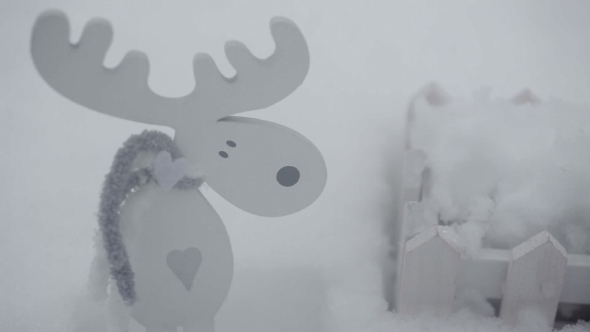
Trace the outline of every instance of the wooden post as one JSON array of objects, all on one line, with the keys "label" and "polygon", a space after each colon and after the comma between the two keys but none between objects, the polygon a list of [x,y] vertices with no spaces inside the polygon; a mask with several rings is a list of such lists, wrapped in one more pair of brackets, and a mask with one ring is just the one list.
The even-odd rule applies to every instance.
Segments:
[{"label": "wooden post", "polygon": [[[425,154],[420,150],[409,149],[404,152],[404,163],[402,169],[401,185],[400,192],[397,218],[393,236],[397,244],[397,267],[396,271],[397,277],[395,292],[392,297],[396,300],[399,287],[405,243],[409,237],[407,233],[409,227],[408,222],[412,219],[409,215],[417,209],[411,207],[421,200],[422,192],[422,172],[424,171],[425,159]],[[396,301],[394,299],[394,306],[397,306]]]},{"label": "wooden post", "polygon": [[[408,238],[407,232],[408,228],[408,220],[407,216],[408,212],[408,203],[415,202],[420,202],[422,198],[424,171],[425,170],[426,156],[422,151],[410,149],[404,152],[404,162],[401,181],[401,186],[398,209],[397,224],[394,235],[397,240],[398,244],[403,245]],[[401,254],[401,251],[397,253]]]},{"label": "wooden post", "polygon": [[439,315],[451,314],[457,285],[461,254],[455,241],[443,226],[432,226],[408,241],[405,246],[397,300],[397,312],[404,314],[418,314],[424,312],[429,312]]},{"label": "wooden post", "polygon": [[519,319],[519,314],[528,309],[536,310],[546,318],[548,326],[553,326],[556,314],[568,261],[565,249],[547,231],[543,231],[513,249],[505,284],[500,316],[507,324],[516,324]]},{"label": "wooden post", "polygon": [[406,151],[405,152],[402,179],[402,205],[409,201],[414,201],[418,202],[421,201],[422,183],[426,160],[426,156],[424,152],[420,150],[411,149]]},{"label": "wooden post", "polygon": [[395,308],[399,305],[397,303],[399,295],[399,291],[401,286],[401,277],[403,269],[403,264],[405,253],[405,248],[409,230],[410,224],[413,219],[417,218],[416,213],[420,212],[420,209],[418,209],[418,202],[414,201],[407,201],[403,206],[402,213],[400,218],[398,222],[398,228],[397,259],[397,267],[396,271],[397,275],[395,288],[394,301]]}]

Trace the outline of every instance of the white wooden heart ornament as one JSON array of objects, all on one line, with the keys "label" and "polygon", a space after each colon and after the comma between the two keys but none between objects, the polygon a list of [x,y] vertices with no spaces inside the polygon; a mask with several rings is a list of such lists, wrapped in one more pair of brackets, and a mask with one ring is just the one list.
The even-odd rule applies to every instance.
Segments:
[{"label": "white wooden heart ornament", "polygon": [[167,151],[162,151],[157,154],[154,163],[154,175],[158,183],[166,191],[168,191],[174,187],[186,174],[190,167],[190,163],[184,158],[178,158],[172,162],[171,154]]}]

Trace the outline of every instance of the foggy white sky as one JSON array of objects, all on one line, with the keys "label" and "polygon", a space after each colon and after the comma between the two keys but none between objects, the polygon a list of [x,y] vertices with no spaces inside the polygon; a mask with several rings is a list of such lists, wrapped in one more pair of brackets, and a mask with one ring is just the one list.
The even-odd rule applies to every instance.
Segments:
[{"label": "foggy white sky", "polygon": [[454,96],[464,96],[483,86],[491,86],[496,96],[507,97],[528,86],[543,99],[559,98],[570,102],[590,104],[590,1],[391,1],[310,0],[286,1],[258,0],[239,1],[219,0],[168,1],[110,0],[83,1],[31,0],[1,0],[0,5],[0,97],[0,140],[5,143],[0,150],[0,226],[0,327],[36,332],[35,325],[51,326],[43,331],[59,330],[55,319],[65,313],[53,303],[60,302],[67,306],[70,297],[84,284],[93,249],[91,244],[100,184],[118,147],[129,136],[147,127],[104,116],[77,106],[51,90],[35,71],[29,53],[30,32],[36,15],[49,7],[66,11],[72,25],[74,42],[79,38],[83,25],[94,16],[111,20],[115,33],[114,42],[104,64],[114,67],[130,49],[140,49],[148,55],[151,65],[150,86],[158,93],[168,96],[182,96],[193,89],[192,58],[198,51],[212,54],[225,76],[235,74],[223,54],[223,44],[230,39],[242,40],[259,58],[269,55],[274,48],[268,26],[272,16],[287,16],[301,28],[310,46],[311,66],[307,80],[293,95],[267,110],[257,111],[247,115],[279,122],[303,133],[324,152],[330,177],[324,194],[312,207],[296,215],[272,220],[248,215],[227,204],[211,191],[205,192],[227,224],[233,242],[237,266],[326,265],[374,254],[373,240],[379,238],[381,203],[392,197],[383,177],[396,164],[388,164],[399,150],[404,107],[410,95],[434,79]]}]

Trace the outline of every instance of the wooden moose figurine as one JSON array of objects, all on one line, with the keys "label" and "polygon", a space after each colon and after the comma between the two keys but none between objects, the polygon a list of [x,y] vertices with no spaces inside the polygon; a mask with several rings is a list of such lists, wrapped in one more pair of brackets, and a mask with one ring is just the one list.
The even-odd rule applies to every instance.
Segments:
[{"label": "wooden moose figurine", "polygon": [[[196,55],[193,62],[196,86],[193,92],[181,98],[165,98],[154,93],[148,86],[149,65],[146,55],[136,51],[129,52],[117,67],[110,69],[102,65],[113,35],[111,26],[106,20],[96,19],[88,23],[78,44],[70,44],[69,25],[64,13],[48,10],[37,17],[32,34],[31,51],[36,69],[53,89],[76,103],[101,113],[147,124],[168,126],[176,130],[174,139],[167,142],[158,135],[135,137],[118,154],[103,189],[99,214],[102,246],[99,250],[112,277],[104,285],[110,284],[109,305],[128,308],[127,325],[131,316],[150,332],[174,331],[181,326],[185,332],[214,332],[214,318],[229,290],[233,272],[233,256],[228,234],[220,217],[200,192],[195,185],[198,181],[187,176],[196,172],[220,195],[239,208],[259,216],[276,217],[296,213],[314,202],[324,189],[328,170],[321,154],[309,140],[291,129],[270,122],[231,115],[268,107],[287,97],[304,81],[309,67],[309,54],[303,35],[294,23],[284,18],[274,18],[269,25],[277,48],[269,58],[258,59],[240,42],[228,42],[225,47],[227,57],[238,73],[233,78],[226,78],[219,71],[211,57],[205,54]],[[150,166],[142,181],[134,167],[140,158],[143,151]]]}]

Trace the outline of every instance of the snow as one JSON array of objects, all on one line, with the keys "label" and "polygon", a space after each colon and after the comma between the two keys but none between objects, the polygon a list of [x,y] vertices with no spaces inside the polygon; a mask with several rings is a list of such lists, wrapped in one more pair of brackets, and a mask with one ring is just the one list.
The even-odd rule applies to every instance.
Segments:
[{"label": "snow", "polygon": [[417,107],[412,141],[413,147],[424,151],[433,174],[432,195],[423,205],[425,210],[431,210],[427,215],[440,216],[445,223],[462,224],[457,229],[467,242],[466,246],[471,253],[476,252],[483,239],[492,247],[511,248],[539,232],[548,229],[569,253],[590,253],[590,244],[585,236],[590,230],[590,221],[586,199],[590,181],[588,167],[590,160],[586,151],[590,141],[590,107],[559,101],[548,101],[538,105],[514,105],[507,99],[483,100],[468,98],[464,100],[456,100],[444,107]]},{"label": "snow", "polygon": [[[195,87],[190,61],[196,52],[210,52],[225,75],[234,74],[223,54],[223,44],[229,39],[242,40],[259,58],[271,54],[273,45],[267,26],[272,16],[286,15],[300,26],[310,46],[311,66],[307,80],[293,95],[271,108],[246,115],[285,124],[311,139],[323,153],[328,167],[328,183],[322,196],[310,207],[294,215],[281,218],[259,218],[236,209],[205,186],[203,191],[227,225],[235,255],[236,270],[233,288],[218,318],[218,332],[231,331],[368,331],[486,331],[535,331],[540,321],[533,313],[524,316],[519,327],[509,328],[489,316],[489,307],[474,294],[460,296],[455,314],[447,318],[401,316],[388,311],[382,290],[391,284],[392,263],[385,264],[390,242],[385,234],[395,214],[395,202],[403,139],[404,112],[411,95],[434,78],[458,101],[480,86],[491,86],[500,100],[485,101],[488,89],[480,90],[476,101],[467,98],[450,109],[422,110],[430,116],[418,118],[416,135],[423,135],[430,127],[439,138],[437,143],[423,136],[421,144],[429,148],[430,161],[439,170],[432,205],[439,207],[444,218],[466,220],[461,230],[475,253],[484,234],[497,246],[510,246],[538,228],[547,227],[568,251],[585,252],[589,249],[585,202],[589,160],[582,151],[587,144],[587,106],[590,102],[590,44],[582,31],[590,31],[589,4],[583,0],[564,3],[540,1],[474,3],[466,1],[376,2],[335,1],[212,1],[130,1],[5,0],[0,3],[0,43],[4,46],[0,59],[0,139],[5,143],[0,152],[0,210],[1,214],[0,251],[0,331],[66,331],[79,296],[86,287],[92,259],[100,185],[117,149],[129,136],[150,128],[172,133],[171,129],[130,123],[85,110],[53,92],[35,72],[27,50],[33,20],[44,8],[64,9],[72,22],[73,40],[78,39],[83,25],[95,15],[109,19],[115,28],[115,40],[104,64],[115,66],[129,49],[145,50],[151,61],[150,87],[166,96],[183,96]],[[503,101],[527,87],[548,103],[538,108],[509,106]],[[581,324],[563,332],[588,331],[590,326]],[[142,331],[135,324],[130,331]]]}]

